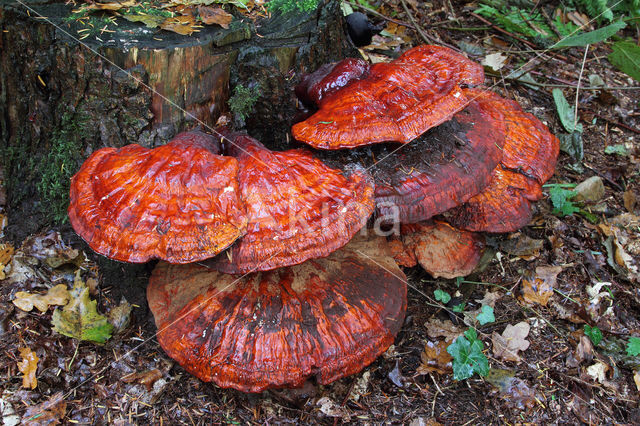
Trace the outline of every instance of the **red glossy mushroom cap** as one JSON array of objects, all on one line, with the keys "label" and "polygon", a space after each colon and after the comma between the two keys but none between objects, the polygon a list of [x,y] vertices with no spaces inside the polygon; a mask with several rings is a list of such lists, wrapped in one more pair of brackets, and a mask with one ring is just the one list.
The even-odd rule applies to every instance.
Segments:
[{"label": "red glossy mushroom cap", "polygon": [[437,222],[429,223],[422,223],[402,226],[402,235],[392,242],[395,249],[392,253],[397,262],[404,266],[414,266],[416,261],[431,275],[435,278],[442,277],[448,279],[469,275],[475,268],[480,260],[484,251],[484,238],[479,234],[455,228],[445,222]]},{"label": "red glossy mushroom cap", "polygon": [[506,136],[501,164],[493,171],[490,184],[484,191],[470,199],[463,205],[447,213],[449,221],[456,226],[469,230],[497,233],[514,231],[529,223],[532,215],[532,202],[542,197],[542,184],[552,176],[559,151],[559,142],[537,118],[523,111],[517,103],[502,98],[492,92],[477,90],[467,90],[467,96],[475,98],[481,105],[494,110],[496,114],[503,114],[506,125]]},{"label": "red glossy mushroom cap", "polygon": [[232,154],[237,156],[240,166],[239,175],[240,193],[245,203],[249,220],[246,234],[227,251],[206,264],[225,273],[241,273],[265,270],[297,264],[309,259],[326,256],[346,244],[364,224],[374,209],[373,182],[369,174],[361,168],[353,168],[345,173],[328,167],[305,150],[292,150],[281,152],[274,152],[267,149],[258,141],[243,134],[230,135]]},{"label": "red glossy mushroom cap", "polygon": [[354,81],[332,94],[322,99],[319,110],[310,118],[293,126],[292,131],[295,138],[316,148],[327,149],[349,148],[384,141],[410,142],[430,128],[440,124],[465,107],[467,100],[459,85],[480,85],[484,79],[482,67],[448,48],[424,45],[411,49],[390,63],[379,63],[372,66],[366,78]]},{"label": "red glossy mushroom cap", "polygon": [[205,381],[213,381],[221,387],[230,387],[247,392],[259,392],[267,388],[300,386],[311,375],[323,385],[361,370],[389,347],[402,324],[406,307],[406,278],[386,250],[384,238],[371,241],[354,241],[326,258],[310,260],[300,265],[247,275],[239,278],[195,265],[172,265],[162,262],[154,269],[147,291],[148,302],[158,328],[158,341],[165,351],[190,373]]},{"label": "red glossy mushroom cap", "polygon": [[129,262],[144,262],[150,259],[159,258],[175,263],[187,263],[212,257],[227,247],[245,232],[247,220],[239,196],[237,159],[215,155],[218,149],[214,137],[198,132],[181,133],[168,144],[150,150],[137,145],[129,145],[122,148],[105,148],[92,153],[71,181],[69,216],[73,228],[96,252],[113,259]]},{"label": "red glossy mushroom cap", "polygon": [[295,88],[296,95],[306,106],[318,106],[325,97],[339,90],[353,81],[361,79],[365,77],[369,70],[369,64],[362,59],[348,58],[336,63],[325,64],[312,73],[304,76],[299,84]]}]

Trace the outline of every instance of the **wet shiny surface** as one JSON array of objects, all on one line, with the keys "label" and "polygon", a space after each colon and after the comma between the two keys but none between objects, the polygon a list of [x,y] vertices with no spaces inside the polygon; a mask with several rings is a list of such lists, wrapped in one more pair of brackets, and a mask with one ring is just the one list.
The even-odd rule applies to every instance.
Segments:
[{"label": "wet shiny surface", "polygon": [[325,384],[360,371],[388,348],[402,324],[406,307],[406,278],[390,256],[384,238],[366,239],[359,238],[326,258],[310,260],[300,265],[238,277],[221,273],[198,265],[171,265],[160,261],[153,273],[146,293],[159,331],[157,339],[165,351],[190,373],[205,381],[212,381],[222,387],[230,387],[247,392],[259,392],[267,388],[300,386],[309,376],[316,376],[319,383]]},{"label": "wet shiny surface", "polygon": [[247,220],[239,196],[237,159],[215,155],[220,150],[213,137],[199,132],[180,133],[171,143],[150,150],[137,145],[129,145],[122,148],[104,148],[93,153],[85,162],[71,181],[69,216],[73,228],[96,252],[113,259],[130,262],[145,262],[156,257],[175,263],[186,263],[208,258],[222,251],[245,232]]}]

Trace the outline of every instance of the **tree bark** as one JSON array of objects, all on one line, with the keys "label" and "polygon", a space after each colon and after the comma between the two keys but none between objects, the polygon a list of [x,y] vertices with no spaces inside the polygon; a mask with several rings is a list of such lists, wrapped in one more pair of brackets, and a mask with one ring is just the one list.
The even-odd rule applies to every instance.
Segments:
[{"label": "tree bark", "polygon": [[214,126],[219,116],[228,110],[227,102],[235,87],[254,88],[258,96],[245,121],[248,132],[274,148],[285,148],[295,110],[295,101],[292,89],[302,73],[311,71],[323,63],[355,54],[345,35],[338,0],[327,0],[315,11],[308,13],[299,12],[253,21],[237,13],[228,30],[215,26],[207,26],[191,36],[183,36],[119,19],[113,24],[96,17],[92,24],[70,18],[72,6],[31,0],[24,5],[4,1],[0,2],[0,130],[9,222],[4,234],[16,242],[27,235],[57,225],[65,227],[69,180],[90,153],[102,147],[138,143],[149,148],[164,143],[180,131],[199,125],[205,130]]}]

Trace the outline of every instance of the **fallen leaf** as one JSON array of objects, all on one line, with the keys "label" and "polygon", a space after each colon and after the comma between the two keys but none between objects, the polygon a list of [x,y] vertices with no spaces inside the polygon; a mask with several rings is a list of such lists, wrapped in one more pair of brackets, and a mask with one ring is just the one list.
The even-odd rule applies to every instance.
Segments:
[{"label": "fallen leaf", "polygon": [[526,350],[529,346],[530,342],[526,340],[530,330],[530,327],[528,323],[523,321],[514,325],[507,325],[507,326],[501,335],[495,332],[492,333],[493,351],[495,357],[510,361],[519,362],[521,359],[517,352]]},{"label": "fallen leaf", "polygon": [[[83,4],[83,9],[108,10],[114,11],[124,8],[132,7],[136,5],[136,0],[128,0],[120,2],[116,2],[100,3],[102,2]],[[80,10],[74,10],[74,12],[78,12]]]},{"label": "fallen leaf", "polygon": [[499,248],[503,251],[511,255],[516,256],[529,261],[539,257],[540,252],[543,248],[544,241],[539,239],[533,239],[525,235],[518,233],[511,235],[509,239],[503,241],[499,244]]},{"label": "fallen leaf", "polygon": [[464,330],[460,328],[455,326],[450,320],[442,321],[436,318],[432,318],[424,325],[427,329],[427,333],[431,338],[435,339],[439,337],[444,337],[446,342],[452,342],[464,333]]},{"label": "fallen leaf", "polygon": [[199,6],[197,10],[201,19],[203,23],[208,25],[212,24],[216,24],[220,25],[223,29],[228,29],[231,22],[233,18],[233,16],[219,7]]},{"label": "fallen leaf", "polygon": [[516,377],[512,371],[501,369],[495,369],[491,368],[485,379],[499,391],[501,397],[521,410],[527,408],[532,408],[536,402],[536,395],[534,390],[530,388],[526,382]]},{"label": "fallen leaf", "polygon": [[113,326],[116,332],[119,332],[123,330],[129,325],[131,317],[132,305],[125,299],[123,297],[119,305],[110,310],[108,315],[108,319],[109,323]]},{"label": "fallen leaf", "polygon": [[336,418],[341,418],[344,420],[348,420],[350,417],[348,413],[338,404],[330,398],[326,396],[321,398],[316,402],[316,406],[318,406],[321,413],[322,413],[326,416]]},{"label": "fallen leaf", "polygon": [[65,306],[68,302],[70,297],[66,284],[60,284],[48,290],[46,294],[34,294],[22,291],[16,293],[12,303],[21,310],[29,312],[35,307],[41,312],[46,312],[51,305]]},{"label": "fallen leaf", "polygon": [[396,362],[394,369],[388,373],[388,376],[391,381],[398,387],[403,388],[405,379],[400,370],[399,366],[399,362],[397,359]]},{"label": "fallen leaf", "polygon": [[161,29],[171,31],[183,35],[190,35],[197,30],[193,27],[197,24],[193,16],[176,16],[178,17],[167,18],[160,26]]},{"label": "fallen leaf", "polygon": [[441,374],[445,374],[452,371],[452,357],[447,351],[448,342],[444,341],[433,342],[428,340],[421,355],[421,363],[418,367],[416,372],[419,374],[427,374],[431,372],[435,372]]},{"label": "fallen leaf", "polygon": [[66,402],[63,398],[63,392],[58,392],[46,401],[40,404],[28,407],[22,419],[22,424],[31,426],[40,425],[46,425],[59,424],[61,420],[64,416],[66,411]]},{"label": "fallen leaf", "polygon": [[522,285],[523,295],[525,303],[535,304],[535,303],[546,306],[550,298],[553,294],[558,274],[563,270],[560,266],[540,266],[535,269],[535,274],[528,274],[523,278]]},{"label": "fallen leaf", "polygon": [[634,191],[630,189],[629,189],[623,193],[623,202],[625,207],[629,212],[633,213],[637,204],[637,198]]},{"label": "fallen leaf", "polygon": [[593,358],[593,345],[591,341],[588,337],[584,335],[580,337],[580,341],[576,347],[575,353],[575,357],[578,363],[579,364],[585,361],[590,362]]},{"label": "fallen leaf", "polygon": [[587,374],[595,381],[602,383],[606,383],[606,373],[609,368],[607,365],[600,361],[596,361],[595,363],[586,369]]},{"label": "fallen leaf", "polygon": [[143,385],[150,391],[153,387],[154,383],[158,380],[163,376],[161,371],[157,369],[153,369],[149,370],[146,370],[142,372],[131,373],[122,377],[121,380],[126,383],[138,383]]},{"label": "fallen leaf", "polygon": [[640,370],[636,370],[634,373],[634,381],[636,385],[637,389],[640,395]]},{"label": "fallen leaf", "polygon": [[35,389],[37,385],[37,380],[36,376],[37,368],[37,364],[39,359],[34,351],[27,347],[22,347],[18,349],[23,359],[17,365],[20,372],[23,373],[23,381],[22,386],[25,388]]},{"label": "fallen leaf", "polygon": [[0,280],[4,280],[6,278],[5,274],[4,269],[11,261],[14,251],[13,245],[6,243],[2,243],[0,246]]},{"label": "fallen leaf", "polygon": [[371,371],[367,370],[363,372],[361,377],[359,377],[349,395],[349,399],[353,400],[357,402],[362,395],[366,394],[369,382]]},{"label": "fallen leaf", "polygon": [[70,301],[62,310],[58,308],[54,312],[52,318],[53,329],[59,333],[80,340],[86,340],[101,344],[110,338],[113,328],[105,316],[99,314],[96,307],[97,303],[89,298],[89,289],[82,280],[78,270],[74,282],[74,287],[70,293]]},{"label": "fallen leaf", "polygon": [[146,27],[151,28],[156,28],[160,26],[164,22],[167,17],[159,15],[145,14],[133,13],[131,14],[126,14],[122,15],[126,20],[133,22],[139,22],[144,23]]},{"label": "fallen leaf", "polygon": [[493,71],[497,71],[504,67],[504,65],[508,57],[499,53],[493,53],[486,56],[481,62],[483,66],[491,68]]},{"label": "fallen leaf", "polygon": [[495,304],[497,300],[499,300],[502,296],[502,294],[498,291],[493,292],[491,291],[487,291],[484,295],[482,299],[476,299],[476,303],[477,302],[482,306],[486,305],[492,307],[490,308],[495,308]]}]

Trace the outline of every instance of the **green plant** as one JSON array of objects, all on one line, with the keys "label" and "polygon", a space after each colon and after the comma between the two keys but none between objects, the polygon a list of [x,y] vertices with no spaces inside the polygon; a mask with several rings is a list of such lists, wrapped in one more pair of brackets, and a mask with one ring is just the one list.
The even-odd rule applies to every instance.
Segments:
[{"label": "green plant", "polygon": [[606,21],[611,22],[614,17],[612,10],[608,7],[607,0],[574,0],[574,3],[577,8],[586,12],[586,13],[590,18],[598,20],[599,22]]},{"label": "green plant", "polygon": [[481,325],[486,325],[484,324],[495,322],[495,320],[494,311],[492,307],[488,305],[483,305],[481,311],[481,313],[476,316],[476,318],[480,324]]},{"label": "green plant", "polygon": [[488,360],[483,353],[484,346],[481,340],[479,340],[475,328],[469,328],[464,334],[456,339],[452,344],[447,347],[447,351],[453,358],[452,366],[455,380],[463,380],[471,377],[475,372],[482,376],[486,376],[489,371],[489,367]]},{"label": "green plant", "polygon": [[572,184],[549,184],[544,186],[549,188],[549,194],[553,207],[553,214],[562,217],[567,216],[580,211],[580,208],[575,205],[571,200],[571,199],[577,195],[576,191],[568,189],[576,186]]},{"label": "green plant", "polygon": [[446,304],[451,300],[451,296],[447,292],[440,289],[438,289],[434,291],[434,295],[436,300],[441,302],[444,304]]},{"label": "green plant", "polygon": [[592,327],[588,325],[584,325],[584,332],[586,336],[590,339],[594,346],[596,346],[601,342],[603,337],[601,332],[598,327]]},{"label": "green plant", "polygon": [[228,101],[229,107],[235,119],[240,126],[244,126],[246,118],[252,111],[259,96],[259,85],[257,84],[246,87],[241,84],[237,84],[234,89],[233,94]]},{"label": "green plant", "polygon": [[640,338],[636,337],[630,337],[628,342],[627,344],[626,351],[629,356],[639,356],[640,354]]},{"label": "green plant", "polygon": [[306,12],[314,10],[318,7],[320,0],[270,0],[267,4],[268,9],[271,11],[277,11],[283,13],[287,13],[296,10],[296,9],[302,12]]}]

